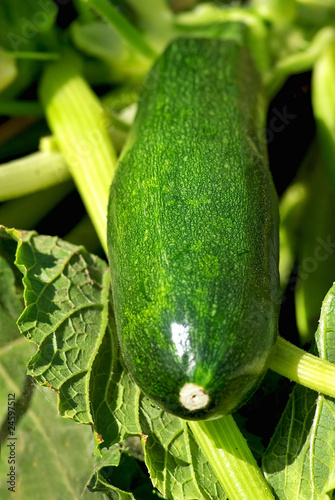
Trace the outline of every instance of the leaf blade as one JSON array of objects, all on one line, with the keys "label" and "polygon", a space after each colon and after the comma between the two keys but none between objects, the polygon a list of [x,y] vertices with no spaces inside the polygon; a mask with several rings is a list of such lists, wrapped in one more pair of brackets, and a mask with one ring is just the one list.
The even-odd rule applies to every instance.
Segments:
[{"label": "leaf blade", "polygon": [[[329,498],[329,494],[335,489],[335,477],[333,471],[335,467],[335,436],[333,430],[335,426],[335,400],[305,388],[297,385],[292,393],[289,401],[263,459],[263,470],[279,499],[293,498],[319,500]],[[323,301],[319,325],[315,338],[316,342],[315,351],[320,357],[335,363],[335,320],[334,316],[335,306],[335,285],[333,285]]]},{"label": "leaf blade", "polygon": [[28,363],[28,373],[33,376],[39,384],[51,386],[59,395],[59,413],[82,423],[92,423],[89,395],[89,384],[94,360],[104,335],[108,319],[109,275],[106,263],[97,257],[90,254],[83,249],[54,237],[39,235],[31,233],[16,233],[18,240],[16,264],[24,274],[25,297],[26,307],[18,321],[19,328],[28,340],[38,345],[38,349]]},{"label": "leaf blade", "polygon": [[[0,439],[2,449],[0,455],[0,498],[9,499],[13,495],[7,488],[12,485],[7,483],[10,466],[15,467],[15,494],[22,500],[34,499],[39,500],[46,498],[53,500],[61,497],[65,500],[74,500],[80,498],[87,498],[84,492],[86,481],[93,464],[93,459],[87,451],[94,448],[90,429],[85,426],[76,426],[68,420],[60,418],[57,414],[56,395],[47,389],[38,387],[30,376],[26,376],[26,361],[35,349],[18,331],[16,321],[23,309],[22,286],[16,278],[14,260],[16,246],[0,229],[0,236],[0,407]],[[15,401],[15,430],[9,429],[7,409],[8,394],[11,394],[11,402]],[[10,442],[9,431],[13,432],[16,439],[14,462],[9,463],[9,449],[6,445]],[[13,402],[9,408],[14,409]]]}]

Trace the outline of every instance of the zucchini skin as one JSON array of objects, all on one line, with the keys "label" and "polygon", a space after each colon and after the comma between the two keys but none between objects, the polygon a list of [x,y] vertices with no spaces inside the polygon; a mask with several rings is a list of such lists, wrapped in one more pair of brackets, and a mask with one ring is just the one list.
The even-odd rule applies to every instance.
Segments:
[{"label": "zucchini skin", "polygon": [[143,88],[135,121],[111,187],[108,214],[108,249],[117,332],[125,365],[144,394],[163,409],[179,417],[192,420],[214,418],[233,412],[247,400],[257,387],[267,368],[267,360],[276,339],[279,308],[278,239],[279,225],[278,202],[268,166],[264,137],[264,105],[260,78],[247,51],[233,41],[181,37],[170,44],[149,73]]}]

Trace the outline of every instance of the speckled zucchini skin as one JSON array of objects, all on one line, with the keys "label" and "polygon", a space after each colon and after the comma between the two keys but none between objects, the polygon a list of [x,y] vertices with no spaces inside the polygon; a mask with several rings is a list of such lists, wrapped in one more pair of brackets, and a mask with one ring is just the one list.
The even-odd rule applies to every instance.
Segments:
[{"label": "speckled zucchini skin", "polygon": [[[166,411],[186,419],[214,418],[234,411],[252,394],[266,370],[268,357],[276,339],[279,301],[278,252],[278,202],[268,167],[265,143],[264,105],[259,77],[247,52],[234,41],[182,38],[173,41],[154,65],[145,82],[135,122],[111,188],[108,215],[108,250],[118,337],[125,364],[144,394]],[[180,402],[180,392],[186,383],[199,385],[209,397],[205,408],[188,409]]]}]

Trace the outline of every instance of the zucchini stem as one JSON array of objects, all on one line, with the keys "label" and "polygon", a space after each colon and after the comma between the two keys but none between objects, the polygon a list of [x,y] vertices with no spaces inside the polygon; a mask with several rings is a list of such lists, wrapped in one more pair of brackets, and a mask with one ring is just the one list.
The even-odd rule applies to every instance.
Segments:
[{"label": "zucchini stem", "polygon": [[329,362],[311,354],[296,346],[279,336],[271,355],[269,365],[270,369],[306,387],[328,396],[335,397],[335,365]]},{"label": "zucchini stem", "polygon": [[61,153],[53,152],[37,152],[25,157],[2,164],[0,170],[0,201],[5,201],[11,199],[20,197],[34,192],[42,190],[70,179],[71,177],[68,169]]},{"label": "zucchini stem", "polygon": [[229,500],[253,500],[256,495],[258,500],[274,500],[270,487],[259,469],[255,460],[245,439],[231,415],[228,415],[215,420],[201,421],[189,421],[188,424],[195,438],[211,465]]},{"label": "zucchini stem", "polygon": [[106,252],[106,234],[107,208],[109,189],[116,167],[116,154],[108,133],[108,120],[99,101],[82,76],[80,62],[73,54],[65,54],[62,60],[47,67],[41,81],[40,92],[49,125],[58,143],[59,148],[62,153],[104,249]]}]

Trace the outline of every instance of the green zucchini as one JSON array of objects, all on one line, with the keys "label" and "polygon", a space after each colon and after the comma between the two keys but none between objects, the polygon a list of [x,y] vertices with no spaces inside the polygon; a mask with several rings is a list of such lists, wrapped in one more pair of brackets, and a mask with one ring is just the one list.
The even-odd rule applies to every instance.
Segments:
[{"label": "green zucchini", "polygon": [[247,51],[233,40],[181,38],[173,41],[156,62],[144,84],[135,121],[111,187],[108,214],[108,248],[117,331],[122,354],[126,366],[143,393],[164,410],[186,419],[214,418],[234,411],[253,393],[267,368],[268,358],[276,339],[279,305],[278,246],[278,202],[268,166],[264,135],[265,108],[260,78]]}]

